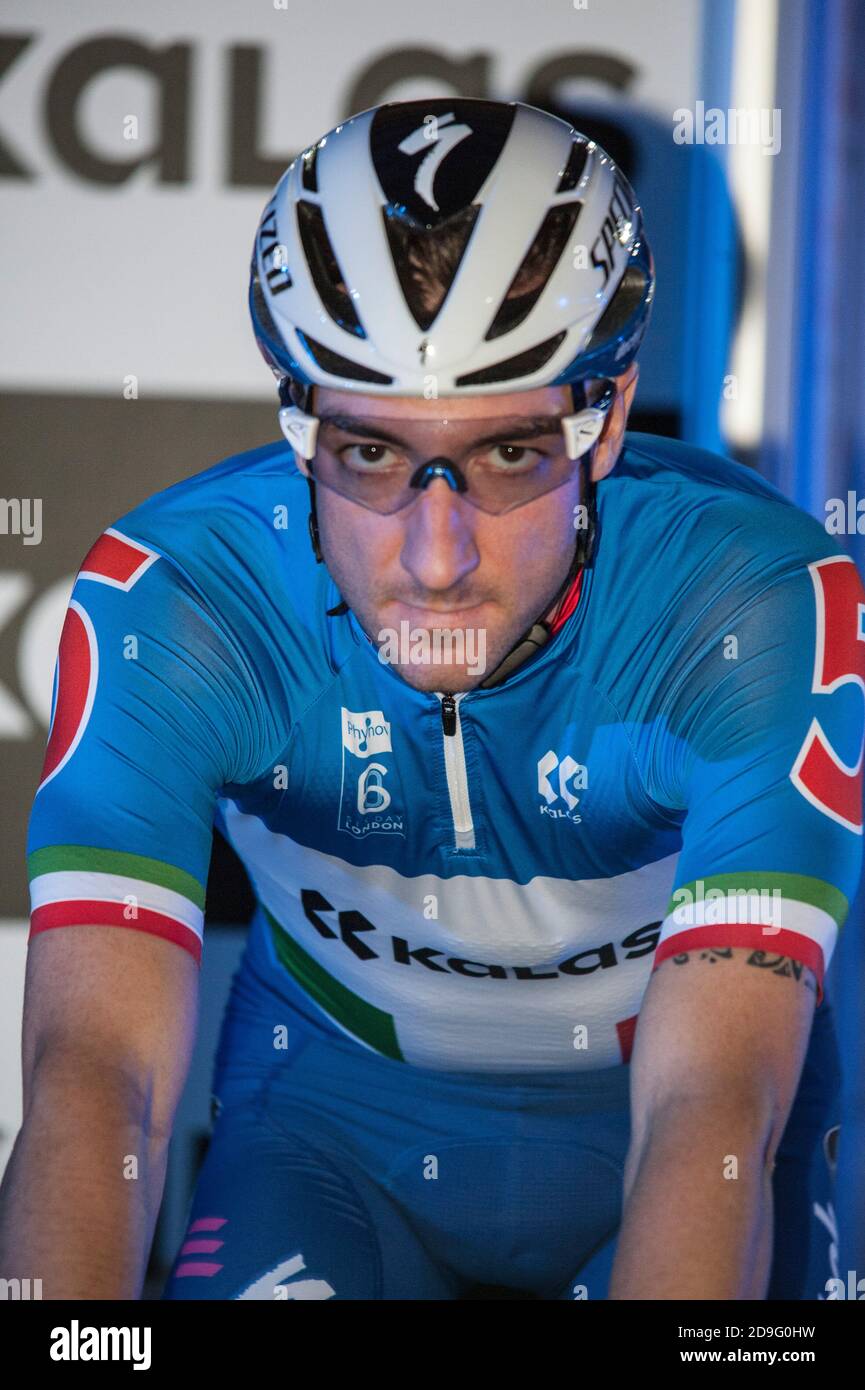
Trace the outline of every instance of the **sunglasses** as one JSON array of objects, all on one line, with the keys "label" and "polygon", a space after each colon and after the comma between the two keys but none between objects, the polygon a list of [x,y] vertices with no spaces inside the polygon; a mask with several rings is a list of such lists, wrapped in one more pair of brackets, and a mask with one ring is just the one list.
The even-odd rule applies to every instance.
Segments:
[{"label": "sunglasses", "polygon": [[499,514],[512,510],[564,485],[575,476],[580,460],[598,439],[616,395],[615,383],[604,380],[600,397],[577,413],[561,416],[399,418],[354,416],[336,412],[313,416],[292,405],[279,410],[280,427],[293,450],[307,461],[312,479],[341,496],[379,514],[393,514],[410,505],[431,482],[441,478],[451,490],[485,513]]}]

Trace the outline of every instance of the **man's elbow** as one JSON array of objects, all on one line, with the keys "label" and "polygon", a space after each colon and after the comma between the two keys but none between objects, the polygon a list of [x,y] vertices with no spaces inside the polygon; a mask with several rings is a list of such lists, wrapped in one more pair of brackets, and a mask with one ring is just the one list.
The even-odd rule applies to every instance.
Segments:
[{"label": "man's elbow", "polygon": [[54,1123],[61,1121],[65,1126],[85,1129],[95,1118],[108,1114],[128,1133],[140,1135],[153,1155],[166,1151],[171,1137],[173,1116],[157,1104],[151,1077],[144,1071],[111,1054],[77,1046],[49,1046],[40,1049],[34,1061],[25,1091],[23,1126],[49,1119]]},{"label": "man's elbow", "polygon": [[708,1084],[699,1090],[692,1087],[662,1098],[635,1112],[625,1170],[625,1195],[626,1201],[642,1166],[657,1162],[667,1170],[713,1172],[729,1180],[747,1179],[762,1182],[771,1174],[786,1119],[769,1087]]}]

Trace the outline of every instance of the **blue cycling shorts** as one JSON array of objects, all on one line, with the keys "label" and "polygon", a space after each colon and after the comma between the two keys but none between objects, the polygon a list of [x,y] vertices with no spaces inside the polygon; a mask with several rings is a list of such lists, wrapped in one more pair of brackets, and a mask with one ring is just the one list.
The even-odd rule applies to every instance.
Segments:
[{"label": "blue cycling shorts", "polygon": [[[215,1083],[218,1113],[190,1211],[187,1231],[165,1289],[165,1299],[445,1299],[508,1296],[574,1300],[606,1298],[620,1221],[624,1165],[629,1139],[628,1067],[564,1074],[439,1073],[377,1055],[301,1011],[290,1015],[247,976],[234,989],[223,1031]],[[837,1119],[839,1068],[831,1010],[825,1001],[817,1010],[803,1075],[773,1172],[776,1226],[769,1299],[824,1298],[832,1244],[831,1178],[824,1151],[824,1136]],[[274,1028],[287,1024],[287,1046],[274,1048]]]}]

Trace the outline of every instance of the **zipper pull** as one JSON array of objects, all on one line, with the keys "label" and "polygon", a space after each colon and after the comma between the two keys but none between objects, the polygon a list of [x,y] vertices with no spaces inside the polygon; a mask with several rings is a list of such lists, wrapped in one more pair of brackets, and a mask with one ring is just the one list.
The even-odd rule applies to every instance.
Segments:
[{"label": "zipper pull", "polygon": [[443,730],[444,735],[449,736],[454,736],[456,732],[456,703],[453,694],[447,693],[442,696],[442,703],[441,707]]}]

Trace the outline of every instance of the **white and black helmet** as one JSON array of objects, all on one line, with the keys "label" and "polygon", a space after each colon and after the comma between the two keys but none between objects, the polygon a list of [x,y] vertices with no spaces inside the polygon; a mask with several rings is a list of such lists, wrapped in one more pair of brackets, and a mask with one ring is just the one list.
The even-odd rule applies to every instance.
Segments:
[{"label": "white and black helmet", "polygon": [[339,125],[291,163],[267,203],[256,236],[251,268],[250,307],[258,346],[277,377],[303,387],[319,385],[380,395],[422,396],[497,393],[617,376],[631,364],[646,330],[654,286],[652,259],[633,192],[615,163],[599,146],[556,117],[521,103],[455,98],[391,103],[365,111]]}]

